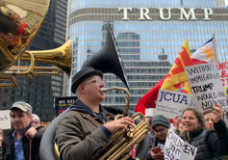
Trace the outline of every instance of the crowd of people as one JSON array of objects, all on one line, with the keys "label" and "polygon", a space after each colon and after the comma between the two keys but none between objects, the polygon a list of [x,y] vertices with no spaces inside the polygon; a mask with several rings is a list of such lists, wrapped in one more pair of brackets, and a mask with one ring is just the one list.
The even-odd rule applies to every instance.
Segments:
[{"label": "crowd of people", "polygon": [[[228,155],[228,130],[226,125],[223,119],[224,111],[220,105],[216,104],[212,110],[203,113],[199,112],[196,108],[190,107],[185,109],[180,120],[177,116],[174,121],[175,125],[174,131],[185,141],[197,148],[197,152],[196,155],[195,160],[209,160],[222,159],[223,156]],[[170,121],[165,117],[161,115],[157,115],[150,119],[152,121],[148,127],[150,131],[150,145],[147,156],[146,160],[164,160],[164,146],[167,136],[169,128],[171,128]],[[152,149],[159,147],[161,150],[155,153]]]},{"label": "crowd of people", "polygon": [[[105,153],[102,150],[109,142],[111,136],[120,130],[130,131],[128,126],[135,127],[135,122],[127,116],[117,120],[114,120],[115,115],[107,111],[100,103],[106,98],[102,90],[106,84],[102,79],[103,75],[101,71],[90,68],[85,68],[80,71],[73,77],[73,81],[71,91],[76,94],[77,99],[72,105],[62,119],[57,124],[55,142],[57,144],[60,155],[59,159],[64,160],[90,160],[97,159]],[[174,126],[164,115],[157,115],[153,117],[146,117],[145,120],[148,126],[149,148],[146,148],[146,153],[145,160],[165,160],[165,152],[164,152],[167,135],[170,129],[174,131],[178,135],[186,142],[197,148],[195,160],[212,160],[221,159],[228,155],[228,129],[223,119],[224,111],[220,105],[216,104],[213,108],[202,113],[194,107],[187,108],[183,111],[182,116],[174,118]],[[10,109],[10,113],[13,129],[8,135],[4,135],[0,129],[0,159],[9,160],[39,160],[39,149],[42,136],[45,131],[44,127],[40,126],[40,118],[36,115],[32,115],[32,107],[27,103],[19,101],[13,104]]]}]

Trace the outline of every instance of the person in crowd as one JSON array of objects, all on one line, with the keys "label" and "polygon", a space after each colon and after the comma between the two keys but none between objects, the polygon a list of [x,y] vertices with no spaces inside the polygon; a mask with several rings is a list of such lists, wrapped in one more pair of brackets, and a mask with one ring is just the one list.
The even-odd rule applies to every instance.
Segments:
[{"label": "person in crowd", "polygon": [[183,135],[182,134],[184,131],[183,124],[181,122],[179,125],[179,135]]},{"label": "person in crowd", "polygon": [[38,133],[34,127],[32,127],[32,108],[30,104],[20,101],[14,103],[10,109],[10,115],[13,127],[14,128],[10,134],[4,137],[4,139],[2,147],[2,155],[4,160],[30,160],[28,159],[35,160],[39,160],[39,146],[42,135],[42,133]]},{"label": "person in crowd", "polygon": [[207,129],[212,130],[214,130],[214,124],[213,119],[214,115],[211,111],[211,109],[207,109],[209,110],[205,110],[203,113],[205,122],[206,122],[206,125]]},{"label": "person in crowd", "polygon": [[183,112],[183,116],[182,121],[184,131],[182,135],[182,138],[187,142],[194,146],[198,149],[196,155],[195,160],[220,159],[224,155],[228,155],[228,130],[225,123],[222,118],[223,118],[224,111],[223,111],[222,107],[218,104],[217,104],[212,108],[214,127],[215,130],[206,130],[203,114],[193,107],[186,108]]},{"label": "person in crowd", "polygon": [[45,133],[43,132],[47,129],[45,127],[41,125],[39,116],[35,114],[32,114],[32,123],[33,127],[35,127],[38,132],[43,133]]},{"label": "person in crowd", "polygon": [[112,117],[104,108],[100,103],[106,98],[101,88],[105,87],[105,81],[102,80],[103,74],[101,71],[89,67],[81,70],[75,74],[72,80],[72,84],[71,89],[72,93],[76,94],[78,99],[73,103],[69,110],[63,118],[58,122],[56,133],[56,137],[55,141],[58,147],[60,154],[60,160],[93,160],[102,155],[101,150],[109,141],[110,136],[118,131],[122,129],[129,130],[126,125],[134,126],[134,122],[131,118],[125,117],[114,121],[106,122]]},{"label": "person in crowd", "polygon": [[148,134],[151,134],[152,133],[152,129],[151,124],[153,117],[151,116],[146,116],[145,119],[146,124],[147,122],[148,128],[148,132],[149,130]]},{"label": "person in crowd", "polygon": [[184,130],[183,129],[183,125],[180,118],[177,116],[174,118],[175,129],[174,127],[174,132],[178,135],[182,135],[182,134]]},{"label": "person in crowd", "polygon": [[[149,145],[149,151],[147,155],[146,160],[164,160],[164,150],[165,142],[168,132],[168,131],[170,127],[170,123],[168,119],[162,115],[156,115],[158,116],[154,116],[151,125],[153,130],[153,134],[154,133],[152,138],[150,138]],[[159,150],[160,151],[156,152],[152,149],[158,148],[159,146]]]},{"label": "person in crowd", "polygon": [[32,121],[33,127],[37,127],[41,125],[40,123],[40,119],[38,115],[34,114],[32,114]]}]

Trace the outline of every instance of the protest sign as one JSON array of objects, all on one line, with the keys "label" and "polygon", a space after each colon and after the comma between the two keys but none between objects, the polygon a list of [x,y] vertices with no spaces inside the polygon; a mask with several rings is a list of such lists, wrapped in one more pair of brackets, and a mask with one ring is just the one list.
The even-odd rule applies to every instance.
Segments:
[{"label": "protest sign", "polygon": [[225,63],[220,63],[216,64],[217,68],[219,72],[222,83],[222,85],[226,96],[227,95],[228,97],[228,62],[223,62]]},{"label": "protest sign", "polygon": [[166,139],[164,152],[165,158],[165,160],[194,160],[197,150],[197,148],[185,142],[177,135],[171,130],[169,130],[168,134]]},{"label": "protest sign", "polygon": [[182,148],[182,151],[180,155],[179,160],[194,160],[197,152],[197,148],[187,143],[186,142]]},{"label": "protest sign", "polygon": [[193,95],[194,100],[197,105],[195,106],[201,111],[212,108],[216,103],[220,104],[223,108],[227,108],[226,98],[222,85],[222,84],[219,73],[216,67],[216,64],[213,63],[209,64],[204,64],[191,66],[185,67],[186,71],[189,81]]},{"label": "protest sign", "polygon": [[174,119],[177,115],[178,116],[182,115],[182,112],[185,108],[194,106],[194,102],[192,96],[192,95],[184,93],[171,91],[167,90],[160,89],[157,101],[155,115],[163,115],[168,118]]},{"label": "protest sign", "polygon": [[55,102],[56,116],[57,116],[61,113],[65,111],[66,109],[72,105],[77,98],[78,97],[57,97],[55,98]]},{"label": "protest sign", "polygon": [[152,118],[155,114],[155,108],[146,108],[145,111],[145,117],[150,116],[152,116]]},{"label": "protest sign", "polygon": [[8,110],[4,110],[6,111],[0,111],[0,128],[3,129],[11,129],[11,124],[10,111]]}]

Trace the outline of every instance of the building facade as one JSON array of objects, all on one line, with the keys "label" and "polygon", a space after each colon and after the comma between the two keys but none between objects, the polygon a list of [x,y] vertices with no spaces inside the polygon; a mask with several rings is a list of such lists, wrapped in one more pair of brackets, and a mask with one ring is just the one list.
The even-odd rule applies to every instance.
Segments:
[{"label": "building facade", "polygon": [[[180,51],[185,39],[188,39],[191,53],[201,46],[215,34],[218,60],[222,62],[227,60],[228,45],[228,36],[227,32],[228,22],[228,11],[224,1],[210,0],[205,1],[193,0],[152,0],[146,0],[142,1],[132,0],[119,1],[109,0],[104,1],[102,0],[70,0],[68,6],[70,6],[68,14],[68,36],[72,37],[73,45],[73,56],[72,75],[79,71],[84,62],[88,56],[101,49],[105,42],[107,29],[107,22],[111,24],[124,65],[130,87],[131,99],[131,105],[133,110],[140,98],[168,73],[177,56]],[[121,92],[115,91],[106,93],[106,98],[103,104],[108,106],[109,105],[125,106],[125,101]],[[125,87],[121,81],[117,77],[112,74],[105,74],[104,78],[107,82],[107,87]],[[68,97],[73,94],[70,91],[71,83],[69,79],[68,83],[67,92]]]},{"label": "building facade", "polygon": [[[59,74],[61,75],[55,76],[37,76],[30,80],[28,77],[17,77],[18,87],[12,88],[8,88],[0,89],[0,109],[3,110],[9,109],[15,101],[24,101],[30,104],[33,108],[33,113],[37,114],[41,119],[41,121],[50,121],[54,118],[55,114],[55,97],[58,97],[62,96],[63,88],[63,73]],[[39,31],[34,40],[30,46],[28,50],[47,50],[56,48],[60,46],[65,42],[67,7],[67,0],[50,0],[50,3],[48,11],[43,23]],[[36,63],[36,66],[48,66],[52,67],[52,64],[46,64]],[[22,61],[20,63],[21,66],[26,66],[30,64],[30,62]]]}]

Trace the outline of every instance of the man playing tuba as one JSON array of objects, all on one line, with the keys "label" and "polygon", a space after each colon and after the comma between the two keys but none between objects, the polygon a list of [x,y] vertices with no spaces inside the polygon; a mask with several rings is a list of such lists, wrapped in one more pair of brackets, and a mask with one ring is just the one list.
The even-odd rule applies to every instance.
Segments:
[{"label": "man playing tuba", "polygon": [[100,103],[105,99],[104,93],[100,90],[105,86],[105,81],[102,80],[103,74],[101,71],[88,67],[89,68],[84,68],[80,71],[73,77],[72,82],[71,91],[76,94],[77,98],[78,98],[70,108],[68,113],[60,120],[57,127],[56,136],[55,140],[59,149],[60,155],[60,160],[93,160],[102,155],[101,150],[108,142],[111,135],[122,129],[128,130],[127,125],[134,126],[134,122],[131,118],[126,117],[116,120],[108,122],[109,119],[113,119],[113,116],[104,109]]}]

